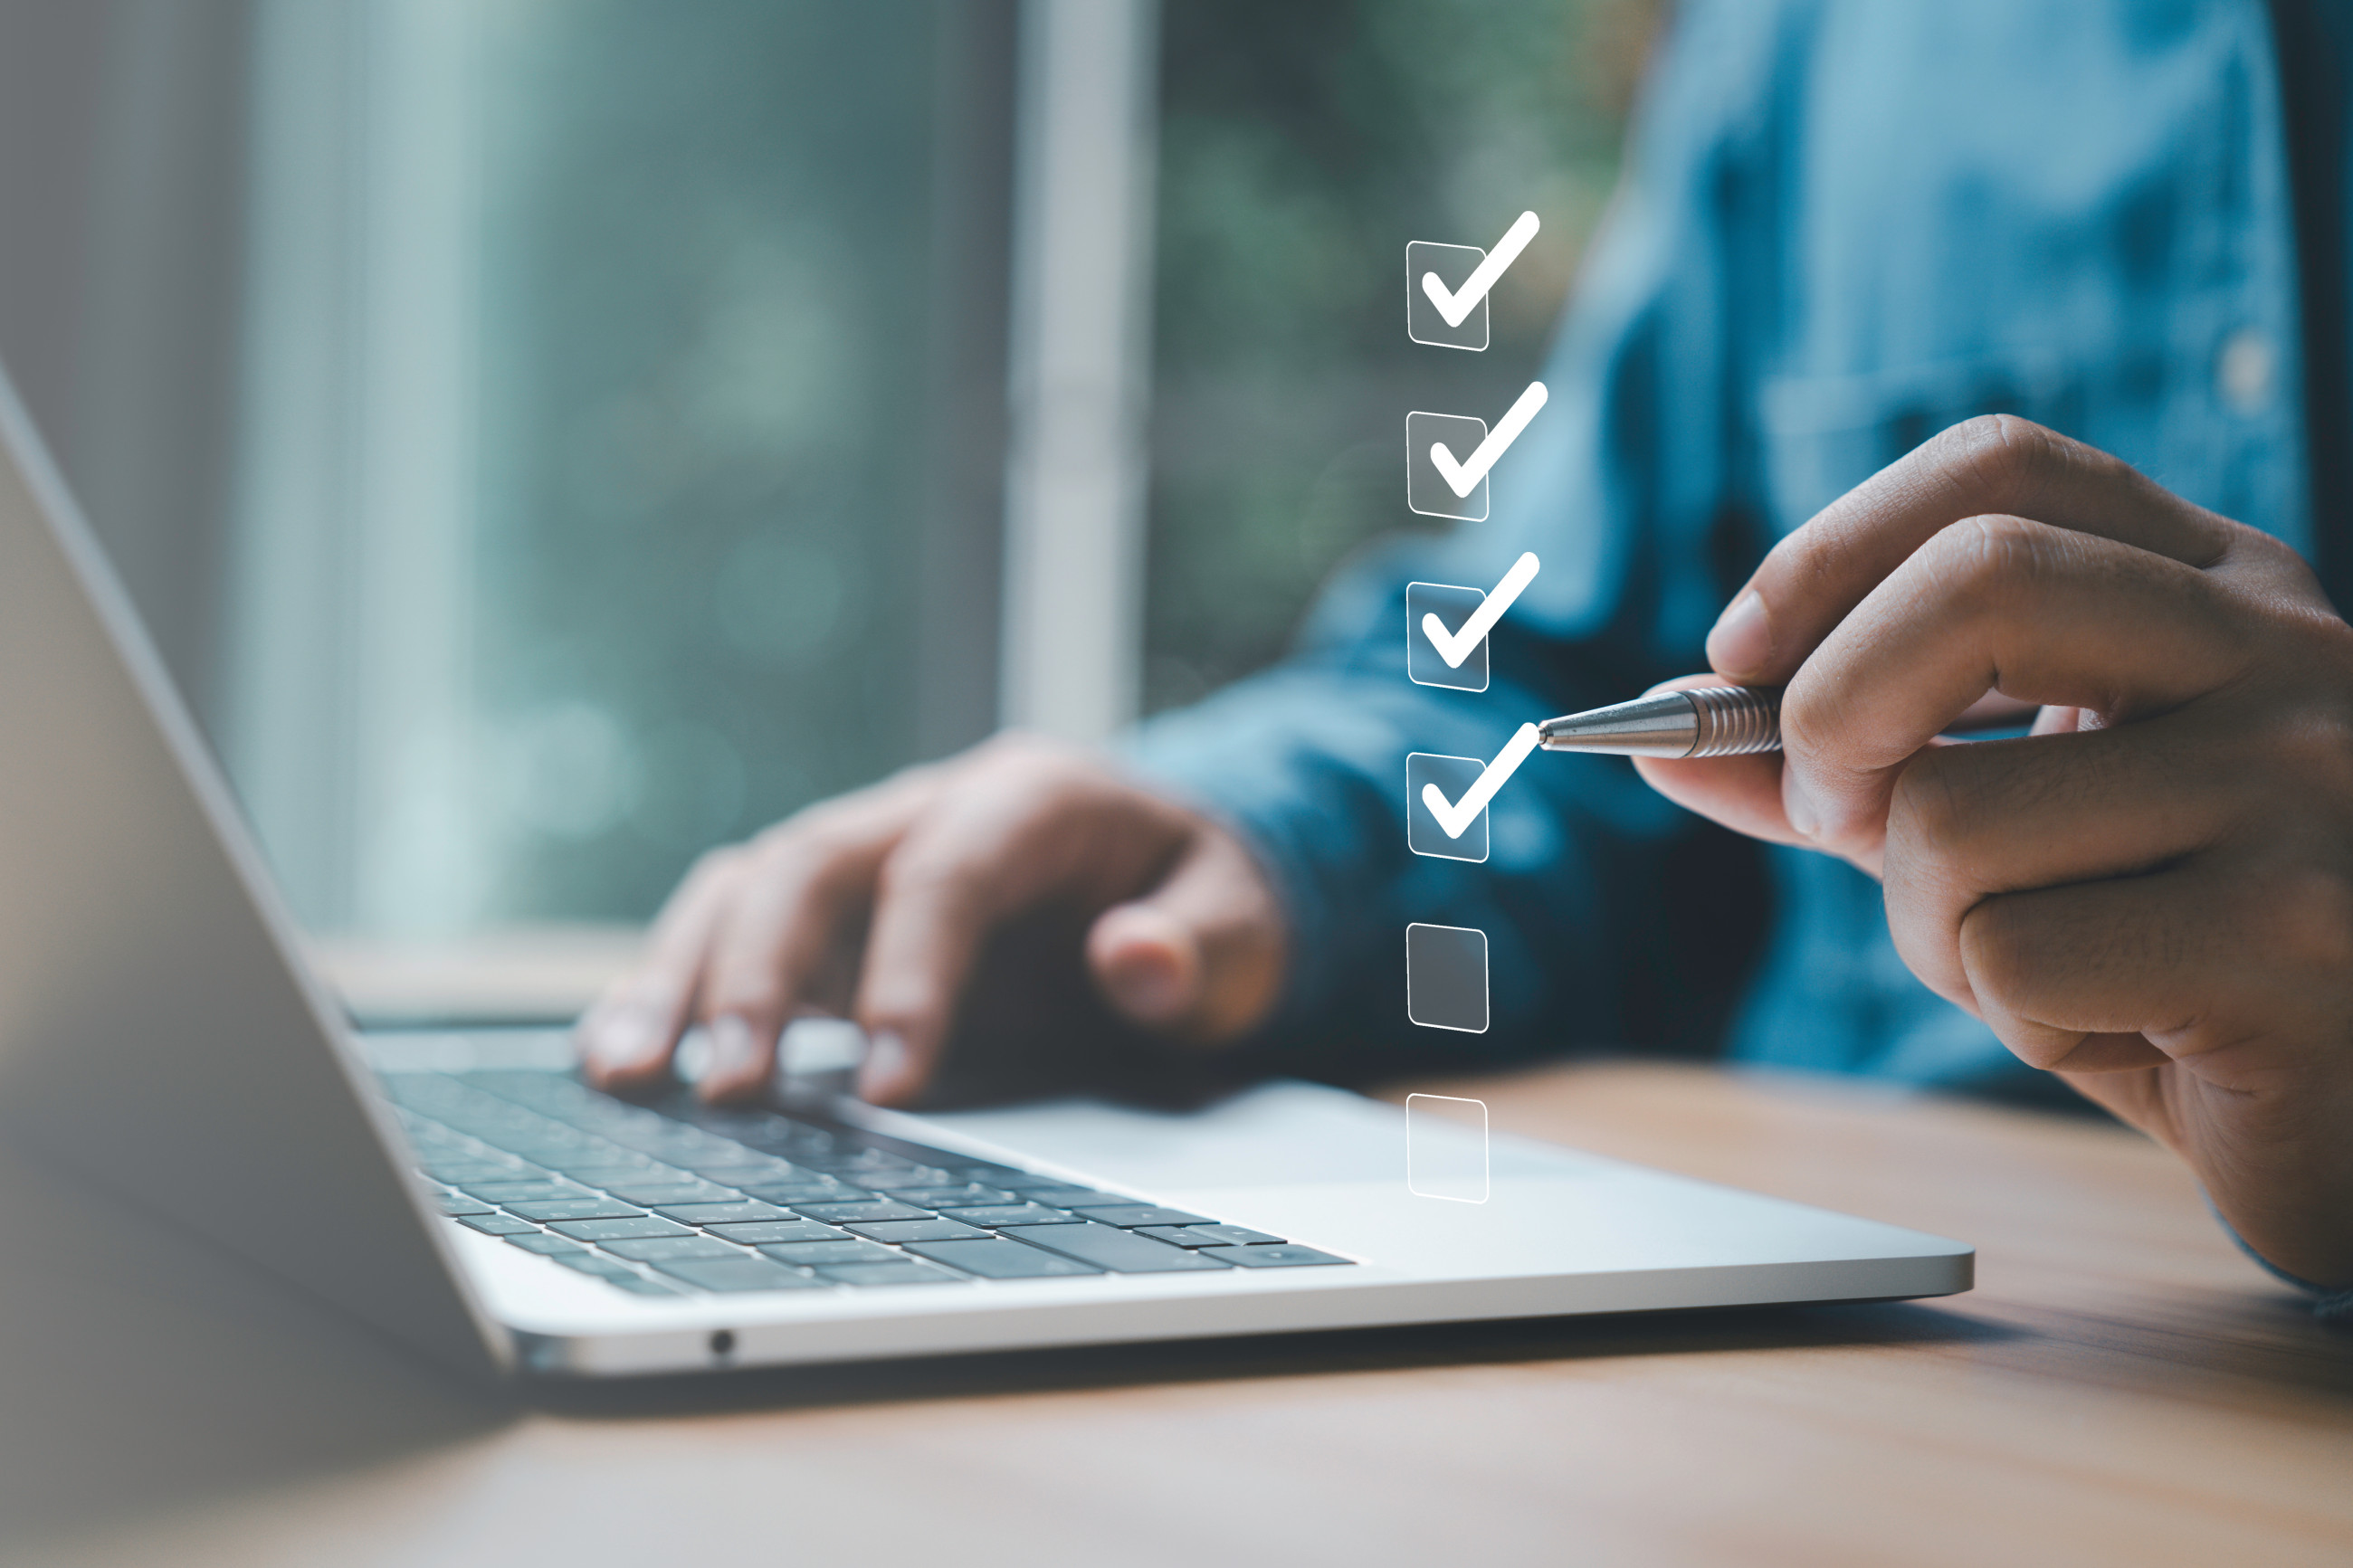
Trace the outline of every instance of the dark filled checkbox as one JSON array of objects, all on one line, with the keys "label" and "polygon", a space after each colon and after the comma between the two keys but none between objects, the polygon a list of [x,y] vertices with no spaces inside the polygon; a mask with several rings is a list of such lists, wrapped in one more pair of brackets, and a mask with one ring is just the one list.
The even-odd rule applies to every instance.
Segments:
[{"label": "dark filled checkbox", "polygon": [[1481,1034],[1489,1028],[1488,943],[1483,931],[1416,922],[1407,928],[1408,1009],[1409,1019],[1417,1025]]}]

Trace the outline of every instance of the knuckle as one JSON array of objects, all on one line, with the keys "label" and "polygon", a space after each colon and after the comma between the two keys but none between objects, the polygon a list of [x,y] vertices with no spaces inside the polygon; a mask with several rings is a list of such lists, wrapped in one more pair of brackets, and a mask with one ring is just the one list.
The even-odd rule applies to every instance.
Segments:
[{"label": "knuckle", "polygon": [[2353,713],[2333,703],[2300,710],[2273,731],[2265,747],[2272,765],[2263,772],[2305,799],[2337,803],[2353,801]]},{"label": "knuckle", "polygon": [[1917,754],[1897,776],[1889,805],[1888,837],[1890,857],[1900,856],[1907,870],[1945,883],[1956,880],[1949,873],[1957,861],[1966,860],[1966,846],[1982,817],[1979,797],[1983,792],[1965,768],[1941,752],[1931,750]]},{"label": "knuckle", "polygon": [[959,910],[975,898],[984,868],[950,835],[915,835],[884,860],[876,874],[876,901],[913,900],[931,908],[948,910]]},{"label": "knuckle", "polygon": [[2334,867],[2302,864],[2284,868],[2253,901],[2254,914],[2265,930],[2266,945],[2286,957],[2295,971],[2335,978],[2353,968],[2353,881]]},{"label": "knuckle", "polygon": [[1975,416],[1948,428],[1929,444],[1937,458],[1947,460],[1998,493],[2006,493],[2010,487],[2042,479],[2065,463],[2062,437],[2040,425],[2013,415],[1998,413]]},{"label": "knuckle", "polygon": [[1980,999],[2001,1006],[2019,994],[2031,962],[2033,947],[2010,900],[1996,897],[1978,903],[1962,915],[1959,938],[1970,984]]},{"label": "knuckle", "polygon": [[1920,561],[1941,595],[1978,610],[2004,609],[2032,591],[2051,565],[2051,531],[2042,525],[2002,513],[1968,517],[1939,531],[1922,552]]},{"label": "knuckle", "polygon": [[698,890],[723,887],[740,874],[748,854],[745,846],[729,845],[705,851],[695,859],[681,884],[682,889]]},{"label": "knuckle", "polygon": [[740,962],[723,966],[709,981],[703,1011],[710,1016],[735,1015],[756,1019],[779,1017],[788,1004],[784,979],[772,963]]}]

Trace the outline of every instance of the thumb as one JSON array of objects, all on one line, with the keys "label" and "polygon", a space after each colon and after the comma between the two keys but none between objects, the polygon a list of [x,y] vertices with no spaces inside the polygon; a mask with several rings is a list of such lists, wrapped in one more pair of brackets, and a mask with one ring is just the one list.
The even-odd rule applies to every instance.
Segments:
[{"label": "thumb", "polygon": [[1285,963],[1285,932],[1276,899],[1256,860],[1225,830],[1205,824],[1164,879],[1143,897],[1108,908],[1093,922],[1085,943],[1088,965],[1099,988],[1115,1010],[1137,1024],[1197,1043],[1216,1046],[1236,1038],[1264,1019],[1277,1000]]}]

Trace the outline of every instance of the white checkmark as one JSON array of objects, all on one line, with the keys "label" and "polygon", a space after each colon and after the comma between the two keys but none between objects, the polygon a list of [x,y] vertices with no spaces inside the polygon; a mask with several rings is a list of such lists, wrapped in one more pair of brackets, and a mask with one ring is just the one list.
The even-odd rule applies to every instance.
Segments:
[{"label": "white checkmark", "polygon": [[1421,795],[1423,804],[1450,839],[1458,838],[1474,824],[1494,795],[1538,745],[1539,736],[1535,724],[1524,722],[1499,755],[1490,763],[1459,802],[1450,803],[1435,784],[1424,784]]},{"label": "white checkmark", "polygon": [[1449,292],[1435,272],[1424,272],[1421,288],[1450,328],[1460,327],[1481,300],[1484,298],[1540,229],[1540,220],[1533,211],[1524,212],[1457,291]]},{"label": "white checkmark", "polygon": [[1458,461],[1443,442],[1433,443],[1430,454],[1431,461],[1458,499],[1467,499],[1504,453],[1509,448],[1548,399],[1547,390],[1542,382],[1532,382],[1496,426],[1465,461]]},{"label": "white checkmark", "polygon": [[1524,552],[1493,589],[1457,631],[1450,634],[1436,613],[1425,613],[1421,622],[1422,630],[1450,668],[1459,668],[1539,572],[1539,559],[1532,552]]}]

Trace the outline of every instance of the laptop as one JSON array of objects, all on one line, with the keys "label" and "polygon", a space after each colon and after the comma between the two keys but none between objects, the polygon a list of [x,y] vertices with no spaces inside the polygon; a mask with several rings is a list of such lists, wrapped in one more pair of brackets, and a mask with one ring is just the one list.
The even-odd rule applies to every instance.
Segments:
[{"label": "laptop", "polygon": [[1935,1296],[1969,1288],[1974,1253],[1965,1244],[1542,1145],[1310,1085],[1275,1082],[1187,1114],[1075,1100],[919,1117],[821,1096],[740,1108],[623,1103],[583,1085],[560,1030],[361,1034],[312,973],[223,780],[13,391],[0,381],[0,1127],[130,1203],[248,1259],[440,1359],[470,1369],[587,1377],[1464,1320]]}]

